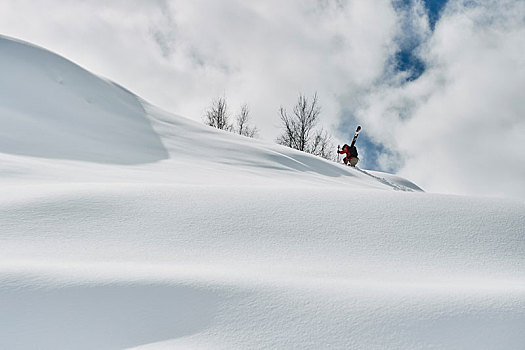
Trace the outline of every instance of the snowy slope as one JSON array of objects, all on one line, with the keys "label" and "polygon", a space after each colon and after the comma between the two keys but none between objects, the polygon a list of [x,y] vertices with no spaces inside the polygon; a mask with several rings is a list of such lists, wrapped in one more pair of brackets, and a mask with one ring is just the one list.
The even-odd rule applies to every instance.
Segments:
[{"label": "snowy slope", "polygon": [[184,118],[171,115],[155,108],[121,87],[97,77],[78,66],[50,52],[19,41],[0,37],[0,75],[2,79],[0,87],[0,150],[4,164],[3,181],[26,181],[31,179],[63,182],[68,181],[128,181],[231,185],[233,176],[238,185],[268,184],[277,182],[289,187],[291,178],[295,184],[326,182],[336,185],[391,189],[392,185],[382,185],[374,179],[336,164],[280,146],[245,138],[209,128]]},{"label": "snowy slope", "polygon": [[525,344],[525,202],[519,201],[426,194],[410,181],[389,174],[353,169],[283,147],[222,132],[159,110],[117,85],[97,77],[59,56],[22,42],[0,36],[0,258],[0,349],[426,349],[523,349]]}]

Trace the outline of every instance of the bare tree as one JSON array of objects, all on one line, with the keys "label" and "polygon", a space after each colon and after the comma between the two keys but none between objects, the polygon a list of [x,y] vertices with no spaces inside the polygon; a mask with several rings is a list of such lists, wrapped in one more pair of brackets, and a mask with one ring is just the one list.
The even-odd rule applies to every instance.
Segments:
[{"label": "bare tree", "polygon": [[285,108],[281,107],[280,110],[280,115],[284,130],[283,134],[277,139],[277,143],[302,151],[307,151],[307,146],[310,141],[312,131],[317,124],[320,111],[318,104],[317,94],[314,95],[311,103],[306,96],[300,94],[297,103],[294,107],[292,115],[289,115]]},{"label": "bare tree", "polygon": [[329,159],[333,158],[331,139],[327,132],[322,129],[318,130],[315,129],[317,125],[321,109],[318,102],[317,92],[313,97],[311,101],[305,96],[300,93],[297,103],[293,109],[293,114],[289,115],[285,108],[280,107],[280,116],[283,128],[283,132],[277,139],[277,143],[302,151],[310,153]]},{"label": "bare tree", "polygon": [[240,113],[237,115],[236,120],[236,133],[245,136],[254,138],[257,135],[258,131],[256,127],[250,127],[249,124],[249,109],[247,105],[248,104],[245,104],[241,106],[241,108]]},{"label": "bare tree", "polygon": [[233,127],[229,121],[230,117],[227,108],[227,103],[225,98],[221,97],[213,101],[212,104],[206,112],[205,117],[205,124],[222,130],[231,131]]},{"label": "bare tree", "polygon": [[334,145],[332,142],[331,136],[325,130],[321,129],[316,131],[309,148],[308,153],[316,155],[329,160],[335,160],[334,151]]}]

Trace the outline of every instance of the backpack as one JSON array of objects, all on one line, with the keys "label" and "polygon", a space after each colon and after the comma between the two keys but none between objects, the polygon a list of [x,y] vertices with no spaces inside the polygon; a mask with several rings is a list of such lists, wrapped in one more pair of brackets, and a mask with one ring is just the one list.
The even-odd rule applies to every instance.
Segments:
[{"label": "backpack", "polygon": [[357,159],[358,155],[357,148],[354,146],[353,146],[349,148],[349,151],[350,157],[356,157]]}]

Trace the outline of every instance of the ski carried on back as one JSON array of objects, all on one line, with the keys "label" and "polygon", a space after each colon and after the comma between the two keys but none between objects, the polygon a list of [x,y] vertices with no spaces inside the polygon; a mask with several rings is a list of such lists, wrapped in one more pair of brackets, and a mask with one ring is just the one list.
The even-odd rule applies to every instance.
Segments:
[{"label": "ski carried on back", "polygon": [[354,146],[357,139],[359,135],[359,133],[361,130],[361,126],[357,126],[354,136],[352,140],[351,147]]}]

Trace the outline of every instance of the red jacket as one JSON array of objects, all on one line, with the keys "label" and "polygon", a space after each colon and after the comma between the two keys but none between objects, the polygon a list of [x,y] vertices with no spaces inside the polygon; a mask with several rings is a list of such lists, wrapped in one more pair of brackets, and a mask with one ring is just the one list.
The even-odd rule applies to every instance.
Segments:
[{"label": "red jacket", "polygon": [[357,153],[357,149],[352,145],[353,146],[348,146],[346,143],[341,150],[337,152],[340,154],[346,154],[348,158],[357,158],[358,154]]},{"label": "red jacket", "polygon": [[349,153],[349,149],[348,145],[344,145],[342,149],[339,151],[337,152],[340,154],[345,154],[349,155],[350,151]]}]

